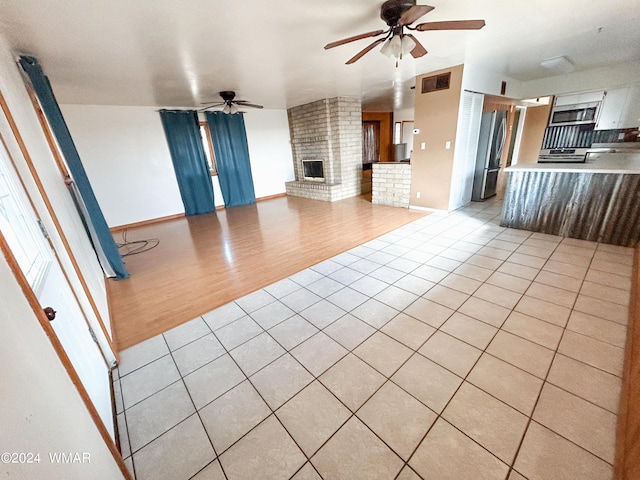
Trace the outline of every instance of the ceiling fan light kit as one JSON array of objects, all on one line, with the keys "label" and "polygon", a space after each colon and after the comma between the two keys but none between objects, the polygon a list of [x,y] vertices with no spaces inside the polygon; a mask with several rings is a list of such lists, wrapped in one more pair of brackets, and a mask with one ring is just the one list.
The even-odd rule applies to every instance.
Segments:
[{"label": "ceiling fan light kit", "polygon": [[389,39],[388,39],[381,49],[380,52],[388,57],[392,56],[398,59],[405,55],[409,54],[416,46],[416,42],[408,35],[403,35],[401,39],[399,35],[396,35]]},{"label": "ceiling fan light kit", "polygon": [[428,12],[432,11],[435,7],[427,5],[416,5],[416,0],[387,0],[382,4],[380,16],[386,23],[388,27],[386,30],[378,30],[353,36],[327,44],[324,48],[328,49],[363,39],[384,35],[384,37],[376,40],[347,61],[346,64],[352,64],[381,43],[384,43],[380,51],[383,55],[396,58],[396,66],[403,55],[411,54],[415,59],[424,56],[427,52],[423,45],[412,34],[403,32],[405,28],[411,31],[460,30],[478,30],[485,26],[485,20],[462,20],[431,22],[427,22],[412,26],[410,25]]},{"label": "ceiling fan light kit", "polygon": [[224,106],[222,110],[223,113],[228,114],[236,114],[238,111],[237,105],[233,104],[231,106],[227,105]]}]

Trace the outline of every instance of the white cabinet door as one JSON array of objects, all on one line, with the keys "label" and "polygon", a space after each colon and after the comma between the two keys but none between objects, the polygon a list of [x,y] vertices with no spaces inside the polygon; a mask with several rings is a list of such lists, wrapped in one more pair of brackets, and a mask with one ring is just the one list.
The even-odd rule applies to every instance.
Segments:
[{"label": "white cabinet door", "polygon": [[554,105],[556,106],[560,106],[571,105],[579,103],[580,98],[580,94],[572,94],[570,95],[566,95],[558,96],[555,98]]},{"label": "white cabinet door", "polygon": [[579,97],[579,103],[586,103],[599,102],[603,100],[604,95],[604,91],[600,90],[601,91],[597,91],[581,93]]},{"label": "white cabinet door", "polygon": [[640,84],[634,84],[629,86],[625,104],[620,117],[619,128],[638,128],[640,125]]},{"label": "white cabinet door", "polygon": [[600,90],[599,91],[585,92],[580,93],[557,96],[554,105],[557,106],[562,106],[579,104],[584,103],[590,103],[603,101],[604,91]]},{"label": "white cabinet door", "polygon": [[621,114],[625,106],[629,87],[622,87],[619,88],[608,90],[604,99],[596,126],[596,130],[607,130],[620,128],[620,122]]}]

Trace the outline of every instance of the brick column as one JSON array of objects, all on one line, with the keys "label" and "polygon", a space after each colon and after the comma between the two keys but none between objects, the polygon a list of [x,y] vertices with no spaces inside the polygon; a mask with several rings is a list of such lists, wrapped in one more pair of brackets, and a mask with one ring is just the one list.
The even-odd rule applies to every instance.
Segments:
[{"label": "brick column", "polygon": [[[286,194],[328,201],[334,201],[361,194],[362,164],[362,117],[360,101],[356,98],[344,97],[331,98],[288,109],[288,115],[294,165],[295,181],[286,183]],[[307,160],[323,161],[324,181],[305,181],[304,176],[303,163]]]}]

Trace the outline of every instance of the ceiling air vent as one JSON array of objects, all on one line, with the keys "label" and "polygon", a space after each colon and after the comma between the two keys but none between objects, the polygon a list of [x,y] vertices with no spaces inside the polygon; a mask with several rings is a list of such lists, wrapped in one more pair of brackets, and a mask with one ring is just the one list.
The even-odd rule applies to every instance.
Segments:
[{"label": "ceiling air vent", "polygon": [[426,77],[422,79],[422,88],[421,93],[426,93],[434,91],[439,90],[449,89],[450,83],[451,72],[447,72],[442,74]]}]

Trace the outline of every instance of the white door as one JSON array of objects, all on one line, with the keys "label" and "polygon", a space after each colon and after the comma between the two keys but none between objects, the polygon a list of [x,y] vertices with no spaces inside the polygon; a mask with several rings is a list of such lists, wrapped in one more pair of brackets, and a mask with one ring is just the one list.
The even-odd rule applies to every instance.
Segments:
[{"label": "white door", "polygon": [[463,91],[455,143],[454,159],[449,204],[449,210],[454,210],[467,204],[471,201],[478,144],[484,98],[483,94],[467,91]]},{"label": "white door", "polygon": [[52,249],[39,227],[39,222],[9,158],[4,146],[0,143],[0,230],[5,238],[16,260],[43,308],[51,307],[57,312],[51,324],[104,424],[114,439],[114,431],[110,386],[107,364],[97,344],[94,340],[83,313]]}]

